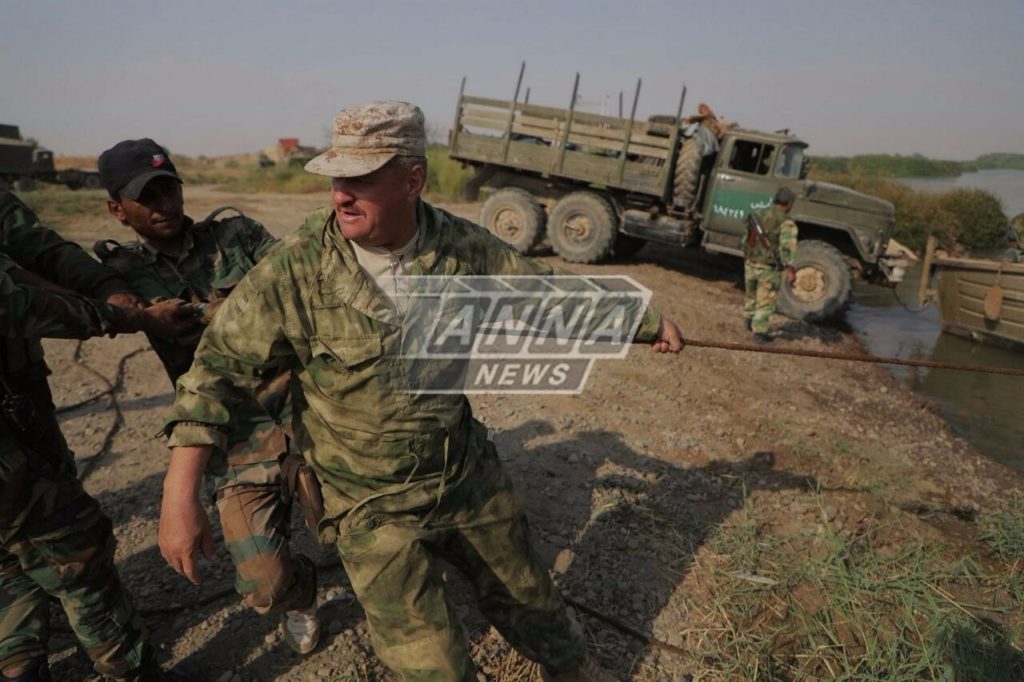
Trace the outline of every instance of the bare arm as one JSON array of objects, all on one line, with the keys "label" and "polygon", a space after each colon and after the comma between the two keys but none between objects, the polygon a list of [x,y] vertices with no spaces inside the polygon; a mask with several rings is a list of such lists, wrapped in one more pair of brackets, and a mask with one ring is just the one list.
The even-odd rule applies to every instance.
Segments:
[{"label": "bare arm", "polygon": [[215,556],[210,521],[200,500],[200,492],[207,462],[212,453],[213,447],[200,445],[172,447],[169,467],[164,479],[158,539],[161,553],[172,568],[195,584],[202,582],[198,567],[198,555],[200,551],[210,560]]}]

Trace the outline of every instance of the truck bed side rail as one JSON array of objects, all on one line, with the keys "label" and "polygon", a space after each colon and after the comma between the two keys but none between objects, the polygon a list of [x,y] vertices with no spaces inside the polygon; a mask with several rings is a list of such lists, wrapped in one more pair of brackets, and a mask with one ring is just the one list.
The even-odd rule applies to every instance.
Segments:
[{"label": "truck bed side rail", "polygon": [[665,125],[563,109],[465,95],[460,97],[451,143],[451,157],[459,160],[492,164],[631,191],[662,196],[671,184],[671,163],[673,147],[678,143],[678,130],[666,129]]}]

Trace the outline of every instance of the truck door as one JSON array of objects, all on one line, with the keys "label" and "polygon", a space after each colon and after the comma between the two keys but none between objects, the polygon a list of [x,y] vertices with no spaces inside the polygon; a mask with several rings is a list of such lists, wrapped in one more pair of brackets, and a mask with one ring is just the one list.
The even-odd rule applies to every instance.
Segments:
[{"label": "truck door", "polygon": [[712,175],[704,210],[705,246],[713,250],[740,254],[740,244],[746,230],[745,217],[751,210],[769,206],[777,184],[769,178],[776,151],[776,145],[764,142],[733,137],[726,141]]}]

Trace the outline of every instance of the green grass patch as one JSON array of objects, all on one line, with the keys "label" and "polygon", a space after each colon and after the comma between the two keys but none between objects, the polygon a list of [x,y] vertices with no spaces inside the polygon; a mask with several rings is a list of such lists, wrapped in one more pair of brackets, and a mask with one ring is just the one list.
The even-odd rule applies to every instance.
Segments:
[{"label": "green grass patch", "polygon": [[929,235],[934,233],[942,245],[948,248],[960,246],[969,250],[989,248],[1005,244],[1008,220],[998,198],[991,193],[981,189],[959,188],[941,192],[913,189],[896,181],[875,175],[830,174],[819,171],[812,173],[812,179],[835,183],[892,202],[895,208],[895,226],[893,237],[905,245],[922,252]]},{"label": "green grass patch", "polygon": [[432,145],[427,148],[428,168],[428,175],[426,192],[434,197],[450,200],[457,200],[462,199],[466,184],[472,176],[472,170],[463,168],[462,164],[451,159],[448,155],[448,147],[441,145]]},{"label": "green grass patch", "polygon": [[979,524],[981,529],[980,538],[996,555],[1005,560],[1012,561],[1019,561],[1024,560],[1024,492],[1015,489],[1010,495],[1005,508],[980,515]]},{"label": "green grass patch", "polygon": [[106,214],[106,200],[108,196],[105,191],[70,191],[62,189],[54,190],[39,190],[31,192],[23,192],[19,196],[29,208],[33,210],[44,222],[50,218],[99,212]]},{"label": "green grass patch", "polygon": [[1017,642],[1021,625],[1020,591],[1012,589],[1003,566],[988,568],[957,551],[917,538],[914,528],[879,523],[854,532],[841,532],[830,520],[820,497],[821,525],[784,539],[764,532],[765,521],[751,504],[709,539],[708,548],[714,555],[708,602],[701,605],[703,619],[688,631],[693,650],[708,668],[708,679],[806,680],[817,679],[856,681],[903,680],[968,680],[1008,682],[1024,679],[1024,657]]},{"label": "green grass patch", "polygon": [[241,177],[229,180],[219,186],[226,191],[245,193],[261,193],[265,192],[278,193],[326,193],[329,189],[329,180],[325,177],[307,172],[301,167],[292,166],[278,167],[272,167],[253,169]]}]

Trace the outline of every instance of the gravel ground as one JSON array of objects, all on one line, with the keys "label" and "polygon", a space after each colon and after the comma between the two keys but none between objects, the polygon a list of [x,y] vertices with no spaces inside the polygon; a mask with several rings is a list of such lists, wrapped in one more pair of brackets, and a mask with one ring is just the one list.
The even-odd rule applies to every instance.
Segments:
[{"label": "gravel ground", "polygon": [[[630,680],[681,680],[700,675],[700,662],[686,649],[688,618],[701,583],[706,538],[755,499],[776,532],[815,524],[822,513],[838,525],[870,522],[883,499],[887,509],[939,509],[923,530],[972,549],[973,528],[958,518],[989,504],[1009,486],[1020,485],[1018,475],[988,461],[951,433],[932,405],[905,390],[876,365],[687,348],[679,357],[659,355],[640,345],[626,359],[599,362],[582,394],[569,396],[483,396],[472,400],[476,415],[487,424],[528,508],[534,536],[567,595],[632,630],[631,636],[590,615],[583,618],[595,650],[605,664]],[[392,680],[372,654],[365,622],[332,549],[315,544],[296,520],[294,542],[321,565],[320,611],[325,630],[319,648],[305,659],[292,654],[281,640],[277,621],[244,608],[232,590],[232,571],[226,550],[204,567],[207,583],[195,588],[164,565],[156,545],[160,484],[167,453],[157,434],[174,396],[161,367],[141,335],[89,340],[80,346],[70,342],[46,342],[57,405],[71,405],[101,392],[123,372],[123,386],[114,394],[124,421],[107,448],[102,447],[118,417],[109,396],[62,414],[63,429],[88,477],[86,484],[115,522],[120,572],[169,662],[195,655],[217,682],[265,680]],[[573,268],[581,274],[627,274],[654,291],[653,303],[680,323],[686,336],[745,343],[736,263],[650,245],[629,262]],[[221,204],[238,205],[280,235],[327,196],[227,195],[205,188],[187,189],[188,207],[196,217]],[[480,617],[458,575],[449,572],[454,595],[473,638],[481,679],[528,680],[527,666]],[[778,320],[780,346],[854,353],[863,351],[842,327],[812,327]],[[89,671],[61,617],[55,613],[54,679],[84,679]],[[121,232],[99,213],[56,224],[81,242]],[[452,209],[473,218],[477,207],[459,204]]]}]

